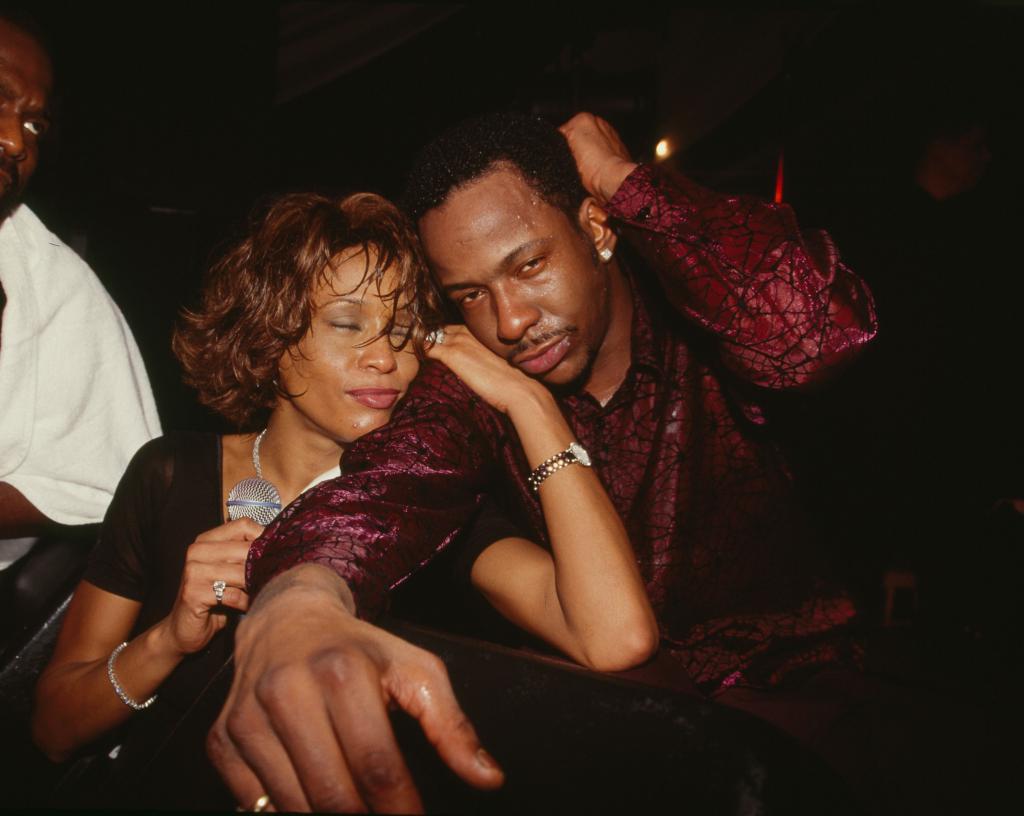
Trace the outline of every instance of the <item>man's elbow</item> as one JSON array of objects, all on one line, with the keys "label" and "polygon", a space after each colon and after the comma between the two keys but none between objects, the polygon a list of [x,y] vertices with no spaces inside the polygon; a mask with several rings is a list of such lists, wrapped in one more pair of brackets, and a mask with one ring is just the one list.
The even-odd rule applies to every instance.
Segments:
[{"label": "man's elbow", "polygon": [[587,667],[597,671],[611,672],[627,670],[643,664],[653,657],[659,647],[660,637],[656,624],[651,621],[643,621],[620,627],[613,638],[604,638],[600,644],[596,644],[584,655]]}]

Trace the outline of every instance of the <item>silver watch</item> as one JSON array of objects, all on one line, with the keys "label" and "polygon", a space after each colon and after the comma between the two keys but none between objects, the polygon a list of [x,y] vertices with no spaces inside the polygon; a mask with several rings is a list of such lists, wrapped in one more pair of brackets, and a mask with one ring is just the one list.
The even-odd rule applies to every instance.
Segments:
[{"label": "silver watch", "polygon": [[529,483],[534,492],[538,492],[541,483],[555,472],[569,465],[578,464],[589,468],[592,464],[589,454],[583,446],[576,442],[572,442],[567,449],[556,454],[543,462],[531,472],[528,478]]}]

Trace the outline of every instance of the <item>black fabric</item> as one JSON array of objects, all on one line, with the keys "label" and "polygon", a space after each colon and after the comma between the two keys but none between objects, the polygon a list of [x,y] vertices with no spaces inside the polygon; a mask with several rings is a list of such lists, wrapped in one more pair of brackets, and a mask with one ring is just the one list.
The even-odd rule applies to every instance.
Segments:
[{"label": "black fabric", "polygon": [[[177,596],[187,549],[199,534],[223,523],[221,474],[222,470],[220,437],[212,433],[174,432],[146,443],[134,456],[118,486],[83,578],[99,588],[143,603],[130,637],[134,637],[168,615]],[[120,742],[122,747],[115,764],[104,758],[79,763],[54,794],[50,804],[67,807],[107,804],[112,793],[111,774],[124,768],[133,769],[150,758],[230,656],[238,613],[229,612],[229,625],[213,637],[205,650],[186,656],[158,689],[158,702],[101,741],[105,747]]]},{"label": "black fabric", "polygon": [[3,314],[4,309],[6,305],[7,298],[1,283],[0,285],[0,336],[2,336]]},{"label": "black fabric", "polygon": [[[134,637],[167,616],[173,607],[180,584],[187,549],[200,533],[222,524],[221,449],[219,436],[209,433],[177,432],[152,440],[138,451],[120,482],[101,529],[100,537],[85,572],[84,579],[104,590],[142,602],[142,609],[130,636]],[[158,689],[159,704],[131,720],[132,725],[148,718],[176,717],[189,706],[220,664],[231,654],[230,627],[216,634],[204,650],[186,657]]]},{"label": "black fabric", "polygon": [[101,528],[99,539],[86,568],[84,579],[106,591],[142,602],[142,609],[132,633],[133,637],[166,616],[172,608],[180,582],[187,548],[199,534],[223,523],[219,436],[209,433],[176,432],[150,441],[135,454],[118,486]]},{"label": "black fabric", "polygon": [[[121,480],[107,514],[84,578],[101,589],[141,601],[143,605],[130,637],[134,637],[169,615],[178,594],[187,549],[199,534],[222,524],[221,450],[220,437],[212,433],[176,432],[151,441],[139,450]],[[159,703],[129,722],[133,724],[155,718],[172,722],[190,706],[217,668],[231,655],[232,625],[216,634],[204,650],[185,657],[158,689]],[[233,621],[239,613],[227,612]]]},{"label": "black fabric", "polygon": [[529,528],[525,523],[517,523],[510,514],[498,505],[492,496],[488,496],[484,502],[474,521],[465,535],[459,548],[454,567],[457,580],[465,587],[471,584],[470,576],[473,565],[480,554],[492,544],[502,539],[515,537],[534,540],[535,536],[528,532]]}]

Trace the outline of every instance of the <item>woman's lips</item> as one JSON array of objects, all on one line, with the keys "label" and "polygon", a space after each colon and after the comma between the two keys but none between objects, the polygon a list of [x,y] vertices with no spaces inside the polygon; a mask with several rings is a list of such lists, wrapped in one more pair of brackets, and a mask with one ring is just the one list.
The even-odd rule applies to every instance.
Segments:
[{"label": "woman's lips", "polygon": [[569,336],[564,337],[540,353],[524,360],[520,360],[515,363],[522,370],[533,375],[541,375],[548,372],[559,364],[570,349],[571,343]]},{"label": "woman's lips", "polygon": [[371,408],[383,410],[390,409],[396,402],[400,394],[399,390],[393,389],[385,389],[367,388],[347,391],[348,394],[359,403]]}]

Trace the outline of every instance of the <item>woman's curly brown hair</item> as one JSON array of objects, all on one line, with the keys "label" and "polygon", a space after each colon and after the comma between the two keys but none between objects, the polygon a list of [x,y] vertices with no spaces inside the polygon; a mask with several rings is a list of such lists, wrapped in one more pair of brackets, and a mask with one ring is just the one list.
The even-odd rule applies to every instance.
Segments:
[{"label": "woman's curly brown hair", "polygon": [[[241,429],[257,428],[280,397],[289,398],[276,384],[279,362],[308,332],[315,309],[314,296],[320,283],[330,283],[333,269],[344,250],[361,249],[366,260],[366,272],[357,290],[370,281],[391,308],[391,318],[384,332],[391,334],[399,310],[410,316],[411,331],[398,348],[410,342],[419,356],[425,334],[440,323],[440,299],[430,279],[417,238],[409,221],[390,201],[371,193],[356,193],[340,199],[312,193],[294,193],[275,198],[261,215],[253,216],[247,236],[228,250],[208,271],[197,310],[184,310],[171,345],[183,367],[185,383],[198,390],[198,399]],[[395,287],[385,290],[383,276],[388,269],[395,273]]]}]

